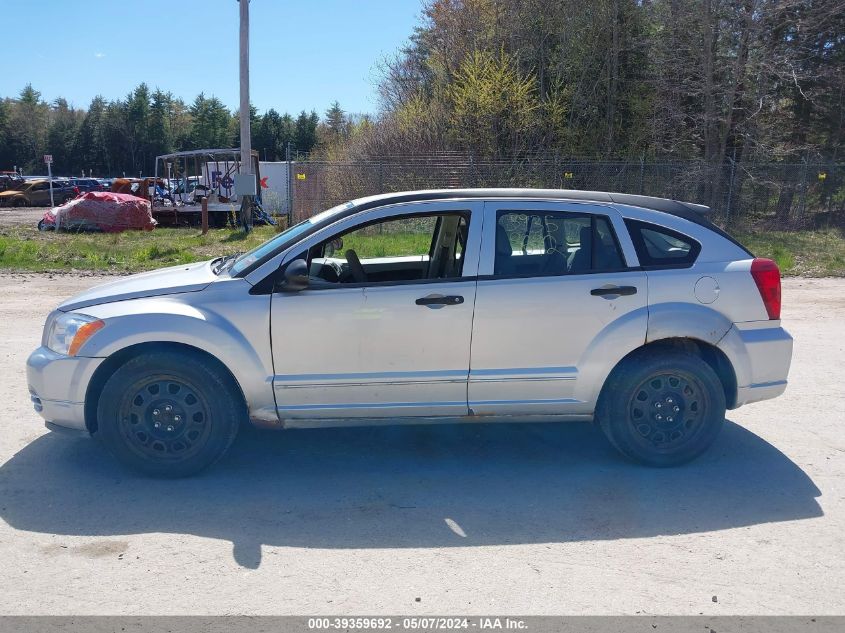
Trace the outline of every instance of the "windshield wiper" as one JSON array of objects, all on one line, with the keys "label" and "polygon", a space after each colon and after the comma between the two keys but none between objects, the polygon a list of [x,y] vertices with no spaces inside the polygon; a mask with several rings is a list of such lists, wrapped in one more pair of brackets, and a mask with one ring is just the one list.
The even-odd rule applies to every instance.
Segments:
[{"label": "windshield wiper", "polygon": [[214,274],[218,275],[224,270],[231,266],[234,262],[242,253],[238,252],[240,253],[235,253],[218,258],[212,262],[212,270]]}]

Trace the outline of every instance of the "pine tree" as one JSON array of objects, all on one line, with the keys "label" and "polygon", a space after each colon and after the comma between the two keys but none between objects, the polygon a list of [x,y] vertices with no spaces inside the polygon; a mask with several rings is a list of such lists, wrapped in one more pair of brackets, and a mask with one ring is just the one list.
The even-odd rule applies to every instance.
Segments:
[{"label": "pine tree", "polygon": [[47,144],[46,148],[53,157],[52,168],[55,174],[70,175],[79,175],[81,167],[75,152],[78,134],[82,117],[81,113],[70,107],[65,99],[61,98],[55,100],[52,113],[52,119],[47,136]]},{"label": "pine tree", "polygon": [[10,117],[9,129],[11,133],[11,145],[14,151],[18,166],[31,173],[41,173],[43,168],[42,157],[46,144],[48,113],[49,108],[41,99],[41,94],[29,84],[21,92]]},{"label": "pine tree", "polygon": [[153,158],[159,155],[173,152],[173,138],[170,123],[171,119],[170,115],[172,98],[172,94],[157,89],[152,95],[152,101],[150,107],[148,134],[146,141],[149,156]]},{"label": "pine tree", "polygon": [[226,148],[232,143],[232,133],[230,127],[232,118],[229,112],[219,99],[215,97],[206,98],[204,93],[200,93],[189,108],[192,119],[190,138],[190,144],[194,149],[207,148]]},{"label": "pine tree", "polygon": [[109,174],[103,130],[106,103],[102,96],[96,96],[92,101],[80,124],[77,136],[75,150],[75,161],[80,168],[97,175],[105,175]]},{"label": "pine tree", "polygon": [[310,113],[310,114],[303,110],[296,119],[294,137],[294,144],[296,151],[306,153],[311,151],[317,143],[317,126],[319,122],[319,118],[315,110]]},{"label": "pine tree", "polygon": [[349,123],[345,113],[338,101],[334,101],[326,112],[325,117],[325,125],[330,136],[335,139],[348,137],[349,127]]}]

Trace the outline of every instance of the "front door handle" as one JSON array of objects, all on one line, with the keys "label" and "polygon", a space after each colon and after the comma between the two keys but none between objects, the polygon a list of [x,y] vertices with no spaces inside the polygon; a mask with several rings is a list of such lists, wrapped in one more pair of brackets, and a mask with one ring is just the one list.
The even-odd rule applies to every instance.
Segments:
[{"label": "front door handle", "polygon": [[457,295],[431,295],[419,298],[415,301],[416,305],[429,306],[442,306],[459,305],[464,302],[464,297]]},{"label": "front door handle", "polygon": [[611,295],[626,296],[632,295],[637,293],[637,288],[633,286],[614,286],[610,287],[606,287],[591,289],[590,294],[594,296],[607,296]]}]

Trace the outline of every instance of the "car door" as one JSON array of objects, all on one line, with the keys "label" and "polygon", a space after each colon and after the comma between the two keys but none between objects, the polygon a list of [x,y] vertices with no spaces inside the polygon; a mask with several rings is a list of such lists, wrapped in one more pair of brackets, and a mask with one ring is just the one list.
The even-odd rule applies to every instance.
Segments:
[{"label": "car door", "polygon": [[[281,267],[297,259],[308,259],[310,286],[299,292],[274,291],[271,306],[271,334],[275,376],[273,386],[279,415],[288,425],[327,424],[329,419],[350,418],[386,419],[463,416],[467,414],[466,394],[476,277],[481,238],[482,203],[475,201],[464,203],[431,202],[406,204],[364,212],[326,229],[291,250]],[[448,262],[442,258],[452,243],[454,256]]]},{"label": "car door", "polygon": [[505,200],[486,202],[484,213],[484,232],[476,299],[467,405],[475,415],[591,415],[602,381],[617,359],[620,349],[631,349],[644,343],[647,325],[647,285],[620,215],[614,208],[593,203]]},{"label": "car door", "polygon": [[30,199],[29,203],[33,206],[48,206],[50,203],[50,185],[46,182],[38,183],[32,186],[29,197]]}]

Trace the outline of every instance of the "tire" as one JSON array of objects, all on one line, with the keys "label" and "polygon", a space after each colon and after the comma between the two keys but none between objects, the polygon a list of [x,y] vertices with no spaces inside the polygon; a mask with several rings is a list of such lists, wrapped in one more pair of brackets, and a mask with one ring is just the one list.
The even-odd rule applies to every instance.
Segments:
[{"label": "tire", "polygon": [[19,198],[14,200],[13,205],[15,207],[22,208],[20,207],[25,207],[29,206],[27,200],[23,198]]},{"label": "tire", "polygon": [[596,410],[597,421],[611,444],[625,456],[640,463],[658,467],[669,467],[689,462],[705,452],[716,439],[724,423],[726,407],[724,389],[718,377],[710,366],[696,355],[684,351],[666,350],[637,353],[623,360],[614,370],[603,387]]},{"label": "tire", "polygon": [[246,407],[235,380],[222,368],[205,361],[197,354],[167,351],[141,354],[126,361],[105,383],[97,405],[97,430],[95,434],[118,460],[133,469],[150,476],[172,478],[194,475],[220,459],[230,447],[242,422],[247,419]]}]

